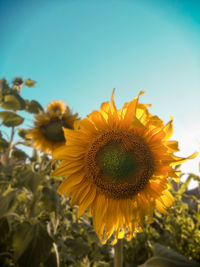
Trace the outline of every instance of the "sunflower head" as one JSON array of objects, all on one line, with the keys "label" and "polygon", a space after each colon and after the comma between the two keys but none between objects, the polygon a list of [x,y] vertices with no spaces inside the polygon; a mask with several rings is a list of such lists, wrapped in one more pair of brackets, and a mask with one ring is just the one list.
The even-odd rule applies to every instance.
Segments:
[{"label": "sunflower head", "polygon": [[142,92],[130,102],[125,104],[122,109],[117,110],[113,99],[114,91],[110,101],[102,104],[99,111],[94,111],[85,119],[78,121],[74,130],[68,129],[64,129],[65,137],[67,141],[64,146],[60,147],[53,152],[53,157],[54,161],[58,159],[62,161],[54,173],[56,175],[64,175],[65,179],[58,189],[59,194],[71,197],[71,205],[75,204],[79,206],[78,216],[81,216],[84,212],[93,217],[93,221],[94,227],[102,243],[105,243],[108,239],[112,238],[112,244],[116,243],[118,239],[125,237],[128,241],[133,237],[135,233],[141,231],[145,217],[147,217],[149,222],[153,222],[153,212],[155,208],[167,215],[167,209],[173,205],[173,198],[169,191],[171,187],[169,177],[178,179],[180,173],[171,167],[196,156],[196,153],[187,158],[176,157],[173,153],[178,151],[178,145],[177,141],[169,141],[172,134],[172,119],[165,125],[159,117],[151,114],[148,109],[149,105],[139,103],[139,96],[145,92]]},{"label": "sunflower head", "polygon": [[53,113],[58,113],[60,115],[64,114],[65,111],[67,107],[65,103],[61,101],[57,100],[54,100],[56,101],[52,101],[51,104],[50,102],[46,108],[46,112]]},{"label": "sunflower head", "polygon": [[35,115],[34,128],[30,129],[28,134],[26,136],[31,139],[32,145],[38,150],[40,150],[47,154],[51,154],[54,149],[61,146],[65,143],[65,139],[63,129],[63,127],[73,129],[73,125],[74,121],[78,118],[78,114],[72,114],[69,108],[64,102],[60,101],[52,101],[47,107],[45,112],[41,112],[39,115]]}]

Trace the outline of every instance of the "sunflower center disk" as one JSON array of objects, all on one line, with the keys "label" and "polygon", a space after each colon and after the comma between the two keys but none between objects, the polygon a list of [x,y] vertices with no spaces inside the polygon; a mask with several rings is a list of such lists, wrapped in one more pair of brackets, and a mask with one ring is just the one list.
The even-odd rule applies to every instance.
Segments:
[{"label": "sunflower center disk", "polygon": [[113,145],[107,146],[100,151],[99,152],[97,156],[97,161],[100,168],[103,174],[110,176],[116,181],[120,181],[124,179],[137,168],[137,164],[136,164],[128,153],[122,150],[122,148],[117,144]]},{"label": "sunflower center disk", "polygon": [[130,198],[135,194],[141,191],[152,177],[154,164],[152,154],[147,145],[142,138],[142,137],[135,135],[133,131],[119,130],[112,130],[104,133],[96,138],[91,144],[85,158],[87,175],[86,176],[97,188],[102,194],[114,199],[123,199]]},{"label": "sunflower center disk", "polygon": [[60,142],[65,141],[64,134],[63,129],[62,131],[62,126],[63,126],[61,121],[57,120],[53,121],[50,122],[50,123],[46,125],[41,127],[41,129],[46,138],[51,141],[56,142]]}]

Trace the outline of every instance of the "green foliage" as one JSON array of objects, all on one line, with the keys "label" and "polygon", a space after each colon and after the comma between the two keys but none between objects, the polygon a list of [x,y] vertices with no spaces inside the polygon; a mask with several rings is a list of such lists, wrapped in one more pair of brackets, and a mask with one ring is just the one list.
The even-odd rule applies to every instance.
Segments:
[{"label": "green foliage", "polygon": [[1,112],[0,113],[0,119],[2,120],[2,124],[8,127],[11,127],[18,126],[23,123],[24,119],[24,118],[12,112],[8,111],[3,111]]},{"label": "green foliage", "polygon": [[43,111],[43,110],[42,106],[36,101],[34,100],[28,101],[30,100],[25,100],[26,104],[26,108],[25,108],[27,112],[37,114],[41,111]]},{"label": "green foliage", "polygon": [[4,218],[2,217],[8,214],[14,210],[15,208],[16,192],[16,190],[12,190],[12,191],[6,194],[5,196],[3,193],[0,199],[0,218]]},{"label": "green foliage", "polygon": [[16,159],[21,160],[25,160],[28,156],[24,151],[20,150],[13,150],[11,156]]},{"label": "green foliage", "polygon": [[8,149],[9,145],[7,141],[5,141],[7,140],[3,138],[1,132],[0,133],[0,153],[4,152]]},{"label": "green foliage", "polygon": [[29,87],[34,87],[34,86],[36,82],[37,81],[34,81],[29,78],[29,79],[26,80],[25,85]]},{"label": "green foliage", "polygon": [[24,86],[33,87],[37,83],[31,79],[27,79],[25,82],[21,77],[16,77],[13,81],[12,83],[12,87],[9,87],[8,83],[5,78],[1,79],[0,82],[0,107],[4,109],[16,111],[18,110],[22,110],[27,109],[25,110],[31,113],[39,113],[40,110],[43,110],[42,106],[36,101],[34,100],[30,101],[28,100],[24,100],[20,95],[21,90]]},{"label": "green foliage", "polygon": [[[108,245],[101,245],[92,225],[92,219],[83,215],[77,222],[77,207],[71,207],[68,198],[61,197],[57,194],[57,189],[63,178],[51,175],[51,159],[46,155],[40,155],[37,151],[33,150],[31,155],[26,154],[18,144],[29,145],[26,137],[27,129],[18,128],[17,135],[18,140],[14,143],[14,128],[23,122],[24,118],[17,114],[18,110],[22,110],[35,114],[43,110],[40,104],[36,101],[23,100],[19,93],[24,85],[31,87],[36,83],[29,79],[25,81],[18,77],[13,80],[11,88],[5,79],[0,80],[0,106],[7,110],[0,112],[0,116],[3,125],[9,127],[11,134],[7,137],[0,133],[0,234],[0,266],[33,267],[61,267],[65,266],[74,267],[104,267],[113,266],[113,248]],[[190,173],[185,184],[179,186],[178,192],[173,192],[175,199],[175,204],[169,211],[169,215],[163,215],[156,210],[153,223],[144,225],[144,232],[137,234],[135,238],[128,242],[124,240],[124,267],[132,267],[141,265],[141,267],[160,266],[199,266],[193,262],[200,263],[200,201],[195,195],[189,196],[186,190],[189,182],[192,178],[200,182],[200,177]],[[182,200],[192,203],[192,207]],[[7,111],[8,106],[10,111]]]},{"label": "green foliage", "polygon": [[172,267],[170,266],[177,267],[198,267],[199,265],[189,260],[185,257],[178,253],[164,246],[162,246],[159,244],[155,244],[154,247],[154,255],[143,264],[138,267]]},{"label": "green foliage", "polygon": [[2,108],[10,110],[21,110],[25,108],[25,101],[17,94],[8,94],[4,96],[4,100],[1,105]]},{"label": "green foliage", "polygon": [[9,86],[5,78],[2,78],[0,81],[0,101],[2,101],[5,93],[8,89],[9,91]]},{"label": "green foliage", "polygon": [[24,223],[18,224],[13,235],[13,243],[14,257],[15,261],[19,263],[20,266],[31,266],[35,267],[39,266],[40,262],[45,262],[49,255],[53,240],[52,239],[49,235],[46,230],[39,222],[32,224],[27,221],[28,222],[25,221]]}]

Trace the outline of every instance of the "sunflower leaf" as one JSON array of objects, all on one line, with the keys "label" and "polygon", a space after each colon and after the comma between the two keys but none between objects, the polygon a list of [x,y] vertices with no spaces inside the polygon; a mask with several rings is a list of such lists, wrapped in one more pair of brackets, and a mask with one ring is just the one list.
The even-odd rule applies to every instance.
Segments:
[{"label": "sunflower leaf", "polygon": [[26,159],[28,156],[26,153],[21,150],[13,150],[12,153],[12,157],[16,158],[14,159],[22,160]]},{"label": "sunflower leaf", "polygon": [[188,176],[185,182],[183,183],[178,191],[178,194],[181,195],[186,191],[189,184],[192,178],[192,176]]},{"label": "sunflower leaf", "polygon": [[18,180],[19,185],[26,187],[26,188],[34,193],[35,191],[36,193],[36,191],[41,180],[41,179],[40,175],[36,173],[31,171],[32,170],[26,170],[25,172],[24,170],[23,176],[19,175],[17,180]]},{"label": "sunflower leaf", "polygon": [[56,191],[52,188],[44,187],[42,190],[43,195],[42,198],[41,198],[45,205],[47,210],[52,211],[57,211],[60,207],[59,197]]},{"label": "sunflower leaf", "polygon": [[19,264],[21,266],[37,267],[48,258],[53,242],[52,238],[49,235],[46,230],[42,227],[40,223],[35,223],[37,224],[32,225],[28,222],[22,222],[24,223],[18,225],[16,230],[13,236],[13,243],[14,255],[15,259]]},{"label": "sunflower leaf", "polygon": [[16,191],[12,191],[10,192],[5,196],[1,196],[0,199],[0,217],[3,217],[4,216],[14,208],[14,204],[16,199]]},{"label": "sunflower leaf", "polygon": [[6,111],[2,111],[4,112],[0,112],[0,119],[2,119],[3,126],[4,125],[8,127],[12,127],[17,126],[23,123],[24,119],[24,118],[12,112]]},{"label": "sunflower leaf", "polygon": [[0,153],[1,153],[5,152],[8,148],[9,147],[9,143],[3,138],[1,132],[0,133]]},{"label": "sunflower leaf", "polygon": [[26,138],[27,140],[26,135],[29,131],[26,129],[19,128],[17,129],[18,131],[18,135],[24,139],[26,140]]},{"label": "sunflower leaf", "polygon": [[65,241],[65,245],[73,252],[71,253],[76,253],[77,256],[80,257],[87,254],[87,253],[89,249],[89,244],[78,238],[77,239],[67,238]]},{"label": "sunflower leaf", "polygon": [[54,267],[58,267],[57,261],[55,253],[51,252],[51,253],[47,259],[44,264],[44,267],[48,267],[49,266]]},{"label": "sunflower leaf", "polygon": [[8,234],[10,228],[8,222],[7,218],[5,217],[4,217],[0,219],[0,231],[1,233],[0,238],[0,242],[3,242],[6,237]]},{"label": "sunflower leaf", "polygon": [[41,111],[43,111],[43,109],[41,105],[39,104],[40,103],[34,100],[28,101],[30,100],[25,100],[26,104],[26,108],[25,108],[27,112],[37,114]]},{"label": "sunflower leaf", "polygon": [[3,79],[0,79],[0,89],[4,90],[5,89],[9,89],[9,86],[7,80],[5,78],[1,78]]},{"label": "sunflower leaf", "polygon": [[25,85],[29,87],[34,87],[34,86],[36,82],[37,81],[34,81],[29,78],[29,79],[26,80]]},{"label": "sunflower leaf", "polygon": [[177,267],[198,267],[199,265],[187,259],[187,258],[180,254],[166,247],[159,244],[155,244],[154,247],[154,256],[147,260],[144,264],[139,266],[140,267],[172,267],[170,266]]},{"label": "sunflower leaf", "polygon": [[4,98],[3,102],[1,103],[1,107],[5,109],[12,110],[23,110],[25,107],[25,102],[21,96],[17,94],[7,94],[9,95],[5,95]]}]

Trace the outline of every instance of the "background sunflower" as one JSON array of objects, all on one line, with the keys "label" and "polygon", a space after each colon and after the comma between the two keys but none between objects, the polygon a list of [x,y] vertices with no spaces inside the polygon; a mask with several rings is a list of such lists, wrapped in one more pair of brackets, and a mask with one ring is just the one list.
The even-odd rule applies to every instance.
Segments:
[{"label": "background sunflower", "polygon": [[41,111],[39,115],[35,115],[34,128],[29,130],[29,132],[26,136],[31,139],[31,142],[34,148],[50,155],[54,149],[64,144],[65,143],[65,139],[62,127],[73,129],[73,125],[74,121],[78,118],[78,113],[73,114],[68,106],[64,102],[60,101],[52,101],[47,107],[45,112]]},{"label": "background sunflower", "polygon": [[65,137],[67,141],[65,145],[56,149],[53,153],[53,160],[63,160],[58,168],[54,171],[54,175],[64,175],[65,179],[58,189],[59,194],[71,197],[71,205],[79,205],[78,218],[86,211],[88,215],[93,217],[94,228],[102,243],[106,243],[110,236],[114,245],[119,239],[124,237],[129,240],[138,232],[142,231],[143,222],[146,216],[149,223],[153,221],[153,212],[155,208],[161,212],[167,214],[166,208],[172,207],[174,201],[172,196],[169,192],[171,185],[169,181],[169,176],[177,180],[180,173],[171,166],[177,165],[185,161],[190,158],[194,158],[196,153],[187,158],[176,157],[173,153],[178,151],[178,145],[177,141],[168,141],[172,134],[172,119],[165,125],[157,116],[153,116],[147,109],[148,105],[138,103],[139,96],[144,93],[143,91],[132,101],[125,104],[122,109],[117,110],[113,98],[114,90],[113,92],[110,104],[106,102],[101,105],[100,111],[94,111],[86,118],[75,123],[75,130],[64,129]]}]

